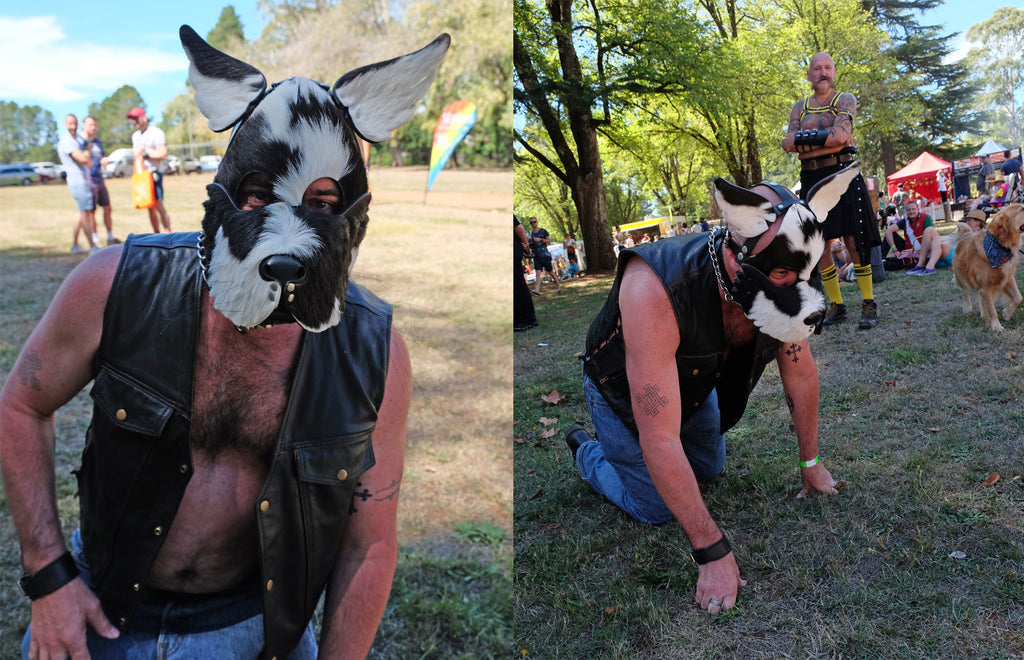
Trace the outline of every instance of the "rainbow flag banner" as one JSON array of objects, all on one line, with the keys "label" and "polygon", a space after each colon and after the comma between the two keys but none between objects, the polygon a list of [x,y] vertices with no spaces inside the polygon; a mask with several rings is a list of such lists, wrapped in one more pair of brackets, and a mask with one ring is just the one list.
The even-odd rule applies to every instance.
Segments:
[{"label": "rainbow flag banner", "polygon": [[458,100],[449,105],[443,112],[434,130],[427,187],[428,192],[439,173],[443,168],[458,144],[465,136],[477,120],[476,106],[473,102],[466,100]]}]

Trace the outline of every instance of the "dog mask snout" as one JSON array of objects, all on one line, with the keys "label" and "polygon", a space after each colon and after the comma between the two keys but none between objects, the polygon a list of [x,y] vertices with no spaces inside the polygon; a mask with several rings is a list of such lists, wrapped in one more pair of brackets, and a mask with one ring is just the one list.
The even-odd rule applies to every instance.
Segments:
[{"label": "dog mask snout", "polygon": [[307,276],[306,270],[302,263],[289,255],[273,255],[263,260],[259,267],[259,273],[262,279],[269,282],[277,282],[284,286],[291,284],[298,288],[306,282]]}]

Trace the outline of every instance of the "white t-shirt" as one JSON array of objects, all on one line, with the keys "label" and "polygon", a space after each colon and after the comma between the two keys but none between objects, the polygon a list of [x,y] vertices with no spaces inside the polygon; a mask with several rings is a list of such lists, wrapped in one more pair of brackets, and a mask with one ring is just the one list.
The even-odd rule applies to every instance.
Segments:
[{"label": "white t-shirt", "polygon": [[[158,146],[167,144],[165,133],[159,128],[153,125],[149,125],[145,132],[137,130],[133,133],[132,138],[133,149],[137,149],[141,146],[146,150],[153,149]],[[148,171],[162,173],[166,172],[166,159],[154,162],[144,155],[144,165]]]},{"label": "white t-shirt", "polygon": [[75,136],[64,130],[57,147],[59,158],[66,171],[67,176],[66,180],[68,185],[75,186],[87,185],[89,166],[80,164],[71,156],[71,152],[84,149],[85,145],[84,139]]}]

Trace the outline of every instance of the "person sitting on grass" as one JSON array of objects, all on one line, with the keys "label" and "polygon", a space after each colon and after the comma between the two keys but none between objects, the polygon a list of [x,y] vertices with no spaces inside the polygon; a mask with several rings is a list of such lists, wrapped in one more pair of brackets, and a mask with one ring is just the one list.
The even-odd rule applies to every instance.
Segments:
[{"label": "person sitting on grass", "polygon": [[[917,265],[908,271],[908,275],[921,276],[934,274],[937,268],[952,268],[955,247],[946,242],[933,227],[928,227],[921,242],[920,256]],[[971,209],[965,215],[963,220],[975,233],[986,226],[986,214],[981,209]]]},{"label": "person sitting on grass", "polygon": [[914,259],[918,257],[922,238],[926,229],[934,226],[934,222],[930,215],[920,213],[919,203],[912,198],[906,202],[906,210],[907,218],[889,226],[885,233],[885,240],[889,248],[893,249],[897,259]]}]

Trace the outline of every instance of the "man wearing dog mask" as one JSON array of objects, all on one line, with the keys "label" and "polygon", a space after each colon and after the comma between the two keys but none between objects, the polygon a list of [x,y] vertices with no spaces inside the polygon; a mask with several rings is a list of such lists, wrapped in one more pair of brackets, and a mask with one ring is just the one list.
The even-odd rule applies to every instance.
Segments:
[{"label": "man wearing dog mask", "polygon": [[[173,646],[176,658],[330,658],[366,656],[383,614],[397,558],[396,517],[412,378],[404,341],[391,327],[391,307],[348,278],[366,228],[369,193],[358,138],[379,142],[408,120],[437,73],[451,40],[445,34],[415,53],[353,70],[331,86],[296,77],[269,87],[259,70],[215,50],[186,25],[180,29],[198,105],[214,131],[234,130],[210,193],[201,233],[140,235],[92,256],[68,276],[40,324],[31,334],[0,396],[0,468],[21,546],[25,575],[20,584],[33,605],[22,654],[29,659],[159,657],[158,649]],[[78,475],[82,523],[67,551],[54,494],[54,412],[91,381],[94,410]],[[309,622],[325,589],[324,617],[318,644]]]},{"label": "man wearing dog mask", "polygon": [[803,497],[811,492],[836,493],[834,480],[819,458],[817,433],[818,377],[807,339],[823,316],[825,299],[810,279],[826,245],[819,221],[837,201],[859,169],[856,165],[816,185],[805,204],[777,184],[760,184],[749,191],[716,178],[716,198],[727,226],[707,233],[675,237],[622,251],[609,298],[589,329],[583,361],[584,388],[597,439],[575,424],[565,432],[580,475],[599,493],[639,521],[658,524],[675,518],[689,538],[699,573],[695,600],[711,614],[732,608],[743,582],[729,543],[704,505],[697,482],[716,478],[725,466],[725,432],[741,419],[749,395],[768,362],[776,359],[798,440]]}]

